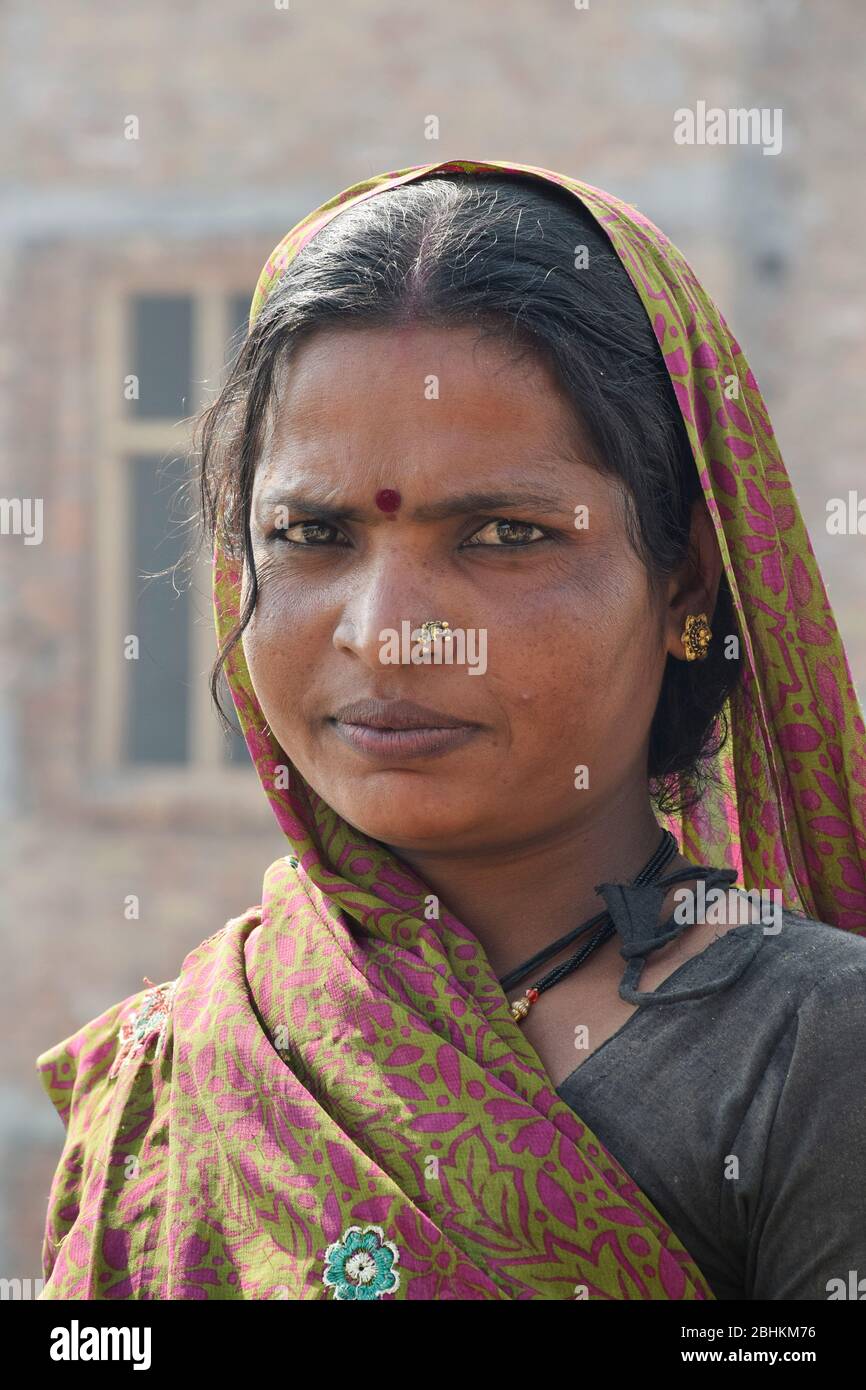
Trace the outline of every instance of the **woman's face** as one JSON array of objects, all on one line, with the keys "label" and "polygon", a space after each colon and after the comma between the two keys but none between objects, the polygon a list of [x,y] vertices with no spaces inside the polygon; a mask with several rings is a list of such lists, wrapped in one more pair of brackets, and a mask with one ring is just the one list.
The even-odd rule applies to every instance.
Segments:
[{"label": "woman's face", "polygon": [[[622,497],[580,448],[569,405],[553,374],[532,355],[519,362],[496,341],[479,344],[474,329],[406,328],[319,331],[306,341],[285,376],[274,427],[257,468],[250,521],[260,595],[242,642],[256,695],[276,740],[312,787],[352,825],[399,851],[470,852],[569,832],[646,794],[646,749],[667,651],[677,647],[666,605],[651,598],[646,571],[626,539]],[[448,733],[366,734],[342,708],[367,699],[412,701],[462,724]],[[434,644],[424,665],[409,635],[428,620],[446,620],[454,634],[452,664],[445,660],[448,643]],[[430,729],[437,715],[415,718]]]}]

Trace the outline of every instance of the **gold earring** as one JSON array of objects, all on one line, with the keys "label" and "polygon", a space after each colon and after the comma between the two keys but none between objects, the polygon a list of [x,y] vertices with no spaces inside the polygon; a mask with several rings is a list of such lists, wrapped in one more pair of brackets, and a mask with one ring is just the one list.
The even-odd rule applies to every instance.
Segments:
[{"label": "gold earring", "polygon": [[712,635],[705,612],[697,615],[688,615],[685,620],[685,625],[681,637],[686,661],[706,659],[709,643]]}]

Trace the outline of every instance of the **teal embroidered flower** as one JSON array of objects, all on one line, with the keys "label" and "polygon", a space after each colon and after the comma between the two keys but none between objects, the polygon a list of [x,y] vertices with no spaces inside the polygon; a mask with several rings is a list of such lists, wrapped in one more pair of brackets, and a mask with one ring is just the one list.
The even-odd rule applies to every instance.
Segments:
[{"label": "teal embroidered flower", "polygon": [[324,1285],[335,1288],[335,1298],[341,1300],[372,1300],[386,1293],[394,1292],[399,1287],[399,1273],[392,1267],[400,1259],[396,1244],[385,1240],[382,1228],[378,1226],[368,1226],[363,1231],[357,1226],[351,1226],[344,1233],[341,1240],[330,1245],[325,1252]]}]

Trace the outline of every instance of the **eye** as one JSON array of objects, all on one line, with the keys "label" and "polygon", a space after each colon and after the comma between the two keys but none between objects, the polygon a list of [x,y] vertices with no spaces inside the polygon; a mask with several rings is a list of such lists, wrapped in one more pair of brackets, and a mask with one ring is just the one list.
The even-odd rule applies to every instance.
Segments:
[{"label": "eye", "polygon": [[[495,548],[517,548],[535,543],[539,540],[548,539],[548,534],[544,529],[532,523],[510,519],[498,518],[487,523],[467,541],[465,545],[478,546],[491,545]],[[493,540],[484,541],[477,539],[486,532],[491,533]],[[539,533],[538,537],[531,537],[525,533],[534,531]],[[497,546],[497,541],[503,543]]]},{"label": "eye", "polygon": [[[321,533],[330,533],[330,537],[340,535],[335,526],[313,519],[307,521],[297,522],[288,527],[276,529],[269,534],[268,541],[279,541],[285,544],[308,548],[326,546],[331,542],[327,536],[322,540]],[[293,539],[291,533],[299,531],[303,539]]]},{"label": "eye", "polygon": [[[518,548],[528,546],[550,538],[546,530],[532,523],[504,518],[497,518],[488,522],[464,544],[470,546],[489,548]],[[301,548],[324,548],[332,546],[341,534],[334,525],[314,519],[296,522],[288,527],[275,529],[267,537],[268,543],[276,542]],[[343,538],[343,548],[350,543]],[[487,533],[487,539],[479,539]]]}]

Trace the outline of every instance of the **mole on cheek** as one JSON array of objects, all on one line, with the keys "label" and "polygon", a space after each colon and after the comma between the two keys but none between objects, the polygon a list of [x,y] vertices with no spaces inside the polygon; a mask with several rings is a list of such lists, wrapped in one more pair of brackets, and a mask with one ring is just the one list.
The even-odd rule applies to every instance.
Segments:
[{"label": "mole on cheek", "polygon": [[382,512],[394,514],[399,508],[402,500],[399,491],[392,489],[381,489],[375,495],[375,504]]}]

